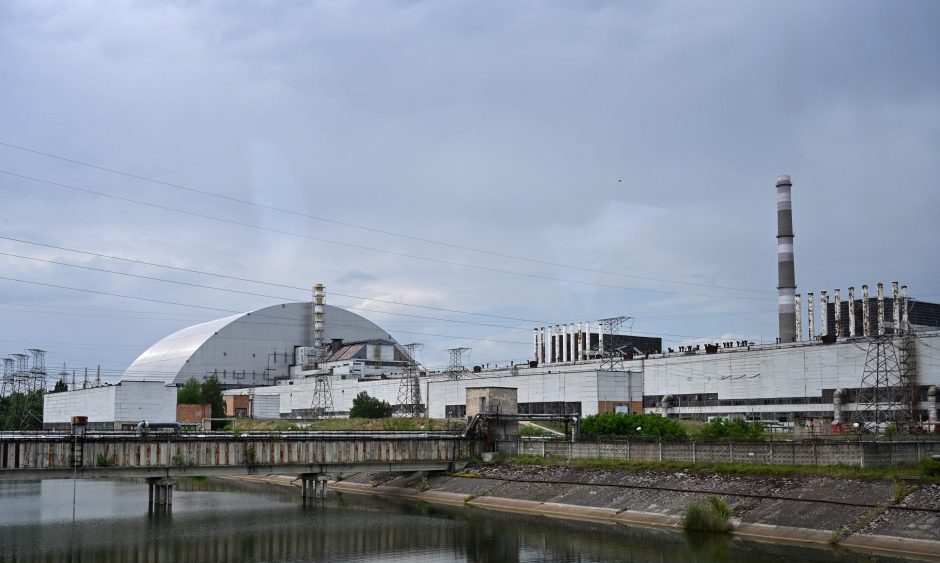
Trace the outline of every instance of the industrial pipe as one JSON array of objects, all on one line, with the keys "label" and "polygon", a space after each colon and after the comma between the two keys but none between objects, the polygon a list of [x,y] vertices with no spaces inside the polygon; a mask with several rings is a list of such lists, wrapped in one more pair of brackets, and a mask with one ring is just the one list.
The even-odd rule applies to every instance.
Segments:
[{"label": "industrial pipe", "polygon": [[848,289],[848,313],[849,333],[849,337],[853,339],[856,335],[855,308],[856,303],[855,298],[854,287],[850,286]]},{"label": "industrial pipe", "polygon": [[898,334],[900,331],[900,312],[899,289],[899,282],[895,281],[892,284],[892,310],[893,330],[894,334]]},{"label": "industrial pipe", "polygon": [[871,336],[870,307],[869,298],[869,289],[867,284],[863,284],[862,289],[862,304],[863,326],[863,336],[867,337]]},{"label": "industrial pipe", "polygon": [[842,410],[843,406],[842,402],[845,390],[840,388],[835,390],[833,396],[833,424],[842,424]]},{"label": "industrial pipe", "polygon": [[825,337],[829,334],[828,327],[828,306],[829,304],[828,293],[825,289],[820,292],[820,304],[822,309],[820,321],[821,327],[821,336]]},{"label": "industrial pipe", "polygon": [[807,310],[808,340],[813,341],[816,337],[815,330],[814,297],[814,293],[810,292],[807,295]]},{"label": "industrial pipe", "polygon": [[841,305],[841,298],[840,289],[835,289],[834,296],[834,316],[835,334],[836,338],[842,338]]},{"label": "industrial pipe", "polygon": [[931,431],[933,431],[937,422],[937,386],[930,386],[927,393],[928,403],[928,422],[931,426]]},{"label": "industrial pipe", "polygon": [[902,332],[906,333],[911,331],[909,320],[909,303],[908,288],[906,285],[902,285],[900,289],[901,295],[901,328]]},{"label": "industrial pipe", "polygon": [[885,314],[884,291],[884,284],[880,281],[877,285],[877,308],[878,336],[883,336],[885,333],[885,328],[884,324]]},{"label": "industrial pipe", "polygon": [[795,341],[802,341],[802,319],[801,296],[800,294],[795,294],[794,298],[795,308]]}]

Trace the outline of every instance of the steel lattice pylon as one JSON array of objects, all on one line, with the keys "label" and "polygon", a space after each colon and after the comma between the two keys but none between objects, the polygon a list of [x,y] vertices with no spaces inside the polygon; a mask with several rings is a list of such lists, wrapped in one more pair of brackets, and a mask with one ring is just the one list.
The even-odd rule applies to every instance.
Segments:
[{"label": "steel lattice pylon", "polygon": [[447,350],[450,355],[450,362],[447,369],[444,373],[448,375],[449,379],[454,380],[458,380],[464,377],[468,371],[466,367],[463,364],[463,354],[472,350],[469,348],[461,347]]},{"label": "steel lattice pylon", "polygon": [[421,402],[421,393],[419,381],[419,367],[416,358],[416,354],[423,346],[423,344],[417,343],[411,343],[404,346],[408,354],[408,362],[406,366],[399,386],[397,402],[401,410],[401,414],[407,414],[415,418],[420,417],[423,413],[424,408]]},{"label": "steel lattice pylon", "polygon": [[16,389],[15,370],[15,358],[7,357],[3,359],[4,366],[2,383],[0,381],[0,397],[7,397],[13,394]]},{"label": "steel lattice pylon", "polygon": [[866,362],[856,402],[858,406],[853,420],[863,427],[866,423],[885,424],[895,424],[900,429],[908,429],[914,420],[911,402],[912,383],[902,370],[902,365],[898,360],[898,351],[893,336],[887,335],[873,338],[870,343],[866,358]]},{"label": "steel lattice pylon", "polygon": [[320,418],[334,413],[334,406],[331,383],[328,374],[316,375],[315,381],[315,385],[311,408],[313,418]]},{"label": "steel lattice pylon", "polygon": [[[601,371],[616,372],[621,372],[625,371],[623,360],[624,353],[622,347],[615,347],[615,335],[619,334],[622,328],[625,323],[631,323],[632,326],[633,317],[625,316],[619,316],[600,320],[602,331],[599,337],[599,354],[602,359],[600,367]],[[609,346],[605,341],[605,337],[608,333],[611,337]]]}]

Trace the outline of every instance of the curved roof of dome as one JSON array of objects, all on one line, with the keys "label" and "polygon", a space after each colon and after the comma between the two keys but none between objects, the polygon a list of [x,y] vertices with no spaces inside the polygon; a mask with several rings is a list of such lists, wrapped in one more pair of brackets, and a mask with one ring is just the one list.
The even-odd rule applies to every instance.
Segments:
[{"label": "curved roof of dome", "polygon": [[[258,385],[271,382],[274,378],[288,375],[290,365],[294,363],[294,347],[311,345],[312,306],[310,302],[297,302],[276,305],[191,326],[168,335],[143,352],[125,371],[122,380],[162,380],[169,384],[182,384],[192,377],[201,380],[210,375],[215,375],[225,384]],[[333,339],[342,339],[346,342],[379,339],[394,340],[388,333],[367,319],[344,309],[324,304],[324,340],[327,344]]]}]

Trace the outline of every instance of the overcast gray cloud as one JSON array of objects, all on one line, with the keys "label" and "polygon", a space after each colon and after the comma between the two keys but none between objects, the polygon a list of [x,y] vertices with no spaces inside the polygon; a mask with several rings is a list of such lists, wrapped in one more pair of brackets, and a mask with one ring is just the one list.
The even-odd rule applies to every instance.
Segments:
[{"label": "overcast gray cloud", "polygon": [[[918,297],[940,299],[935,245],[940,236],[940,196],[931,184],[940,174],[939,6],[933,2],[594,2],[590,3],[370,2],[237,3],[139,2],[42,3],[13,1],[0,4],[0,141],[258,204],[254,206],[117,175],[0,145],[0,170],[100,192],[121,200],[0,173],[2,234],[7,237],[276,284],[262,285],[0,240],[4,253],[264,295],[248,295],[78,269],[0,254],[2,277],[212,308],[198,309],[0,279],[0,353],[45,347],[53,367],[97,365],[119,372],[153,341],[186,325],[286,299],[306,299],[317,280],[336,293],[518,318],[526,321],[469,316],[331,295],[330,303],[357,307],[401,340],[425,342],[425,361],[441,365],[450,346],[470,346],[477,363],[527,359],[534,322],[579,321],[623,314],[636,316],[636,332],[663,335],[670,343],[725,336],[772,340],[776,336],[775,177],[792,174],[799,292],[900,279]],[[416,239],[486,250],[499,256]],[[466,321],[458,323],[388,313]]]}]

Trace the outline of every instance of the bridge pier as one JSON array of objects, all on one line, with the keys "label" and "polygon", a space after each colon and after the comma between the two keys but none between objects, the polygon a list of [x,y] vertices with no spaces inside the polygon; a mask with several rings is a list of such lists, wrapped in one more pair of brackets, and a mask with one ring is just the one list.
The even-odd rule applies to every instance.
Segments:
[{"label": "bridge pier", "polygon": [[327,476],[324,474],[305,473],[300,475],[302,498],[306,499],[310,498],[315,499],[325,499],[327,494]]},{"label": "bridge pier", "polygon": [[175,480],[168,478],[148,478],[147,481],[149,489],[149,506],[164,506],[168,508],[172,506],[173,489],[176,483]]}]

